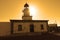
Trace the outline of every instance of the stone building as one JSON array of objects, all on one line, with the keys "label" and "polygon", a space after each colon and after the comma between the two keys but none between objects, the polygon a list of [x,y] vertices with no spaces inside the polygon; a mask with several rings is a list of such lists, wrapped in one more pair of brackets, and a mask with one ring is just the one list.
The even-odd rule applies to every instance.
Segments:
[{"label": "stone building", "polygon": [[0,22],[0,36],[4,36],[12,34],[16,34],[25,33],[34,33],[47,32],[51,32],[56,31],[57,25],[58,24],[48,24],[48,20],[32,20],[32,16],[30,16],[29,7],[30,6],[26,3],[24,6],[24,10],[23,11],[24,15],[22,16],[22,20],[10,20],[10,22]]},{"label": "stone building", "polygon": [[10,29],[11,31],[10,26],[10,22],[0,22],[0,36],[3,36],[10,35]]},{"label": "stone building", "polygon": [[49,24],[49,28],[48,26],[49,32],[57,32],[58,28],[57,30],[57,24]]},{"label": "stone building", "polygon": [[32,20],[32,16],[30,16],[29,7],[30,6],[26,3],[24,6],[24,10],[23,11],[24,15],[22,16],[22,20],[10,20],[11,24],[11,34],[22,33],[37,32],[47,32],[48,30],[48,20]]}]

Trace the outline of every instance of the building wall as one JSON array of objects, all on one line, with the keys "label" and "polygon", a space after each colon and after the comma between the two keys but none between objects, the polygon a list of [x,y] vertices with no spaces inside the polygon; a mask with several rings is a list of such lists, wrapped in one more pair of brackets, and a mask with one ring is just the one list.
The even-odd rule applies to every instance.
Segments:
[{"label": "building wall", "polygon": [[57,32],[57,24],[49,24],[49,32]]},{"label": "building wall", "polygon": [[[48,26],[47,22],[19,22],[21,23],[17,22],[14,22],[13,29],[14,32],[12,33],[25,33],[30,32],[30,24],[34,24],[34,32],[42,32],[42,31],[46,32],[47,30],[47,24]],[[0,22],[0,36],[5,36],[10,35],[11,31],[11,27],[10,22]],[[18,31],[18,25],[22,25],[22,31]],[[44,26],[44,30],[41,30],[41,29],[40,25],[43,24]]]},{"label": "building wall", "polygon": [[0,36],[3,36],[10,35],[10,22],[0,22]]},{"label": "building wall", "polygon": [[[34,32],[47,32],[48,30],[47,29],[48,25],[47,27],[48,23],[46,22],[14,22],[13,27],[13,33],[23,33],[30,32],[30,24],[34,24]],[[18,25],[22,25],[22,31],[18,31]],[[44,28],[44,30],[41,30],[41,29],[40,25],[43,24]]]},{"label": "building wall", "polygon": [[32,16],[23,16],[22,19],[25,20],[32,20]]}]

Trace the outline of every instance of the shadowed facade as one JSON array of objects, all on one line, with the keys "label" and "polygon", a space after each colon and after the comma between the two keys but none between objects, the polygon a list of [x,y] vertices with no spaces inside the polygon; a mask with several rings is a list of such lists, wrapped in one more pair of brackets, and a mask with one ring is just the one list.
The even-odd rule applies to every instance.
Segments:
[{"label": "shadowed facade", "polygon": [[[30,6],[26,3],[24,6],[24,10],[23,11],[24,15],[22,16],[22,20],[10,20],[10,22],[0,22],[0,36],[4,36],[14,34],[18,34],[25,33],[23,34],[30,33],[35,33],[48,32],[56,32],[57,30],[57,24],[48,24],[48,20],[32,20],[32,16],[30,16],[29,7]],[[60,29],[59,28],[59,30],[60,30]]]},{"label": "shadowed facade", "polygon": [[29,7],[30,6],[26,3],[24,6],[24,10],[23,11],[24,15],[22,17],[23,20],[10,20],[11,24],[11,34],[19,33],[23,33],[36,32],[47,32],[48,30],[48,20],[32,20],[32,16],[30,16]]}]

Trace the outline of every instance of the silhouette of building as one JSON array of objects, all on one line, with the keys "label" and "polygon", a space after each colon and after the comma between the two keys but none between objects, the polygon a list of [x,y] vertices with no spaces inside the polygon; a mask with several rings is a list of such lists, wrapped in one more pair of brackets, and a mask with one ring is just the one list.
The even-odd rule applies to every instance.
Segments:
[{"label": "silhouette of building", "polygon": [[57,32],[57,24],[49,24],[49,32]]},{"label": "silhouette of building", "polygon": [[48,20],[32,20],[32,16],[30,16],[29,7],[30,6],[26,3],[24,6],[24,10],[23,11],[24,15],[22,16],[22,20],[10,20],[10,22],[0,22],[0,36],[4,36],[12,34],[16,34],[25,33],[33,33],[46,32],[53,32],[54,30],[54,33],[57,27],[57,24],[48,24]]},{"label": "silhouette of building", "polygon": [[32,16],[30,16],[29,7],[30,6],[26,3],[24,6],[24,10],[23,11],[24,15],[22,17],[23,20],[10,20],[11,24],[11,34],[19,33],[23,33],[34,32],[47,32],[48,30],[48,20],[32,20]]}]

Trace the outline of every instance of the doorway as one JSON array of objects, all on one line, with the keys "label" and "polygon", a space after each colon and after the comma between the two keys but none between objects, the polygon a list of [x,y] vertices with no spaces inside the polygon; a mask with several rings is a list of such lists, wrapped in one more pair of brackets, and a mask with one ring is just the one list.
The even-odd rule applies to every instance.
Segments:
[{"label": "doorway", "polygon": [[30,26],[30,32],[34,32],[34,25],[32,23]]}]

